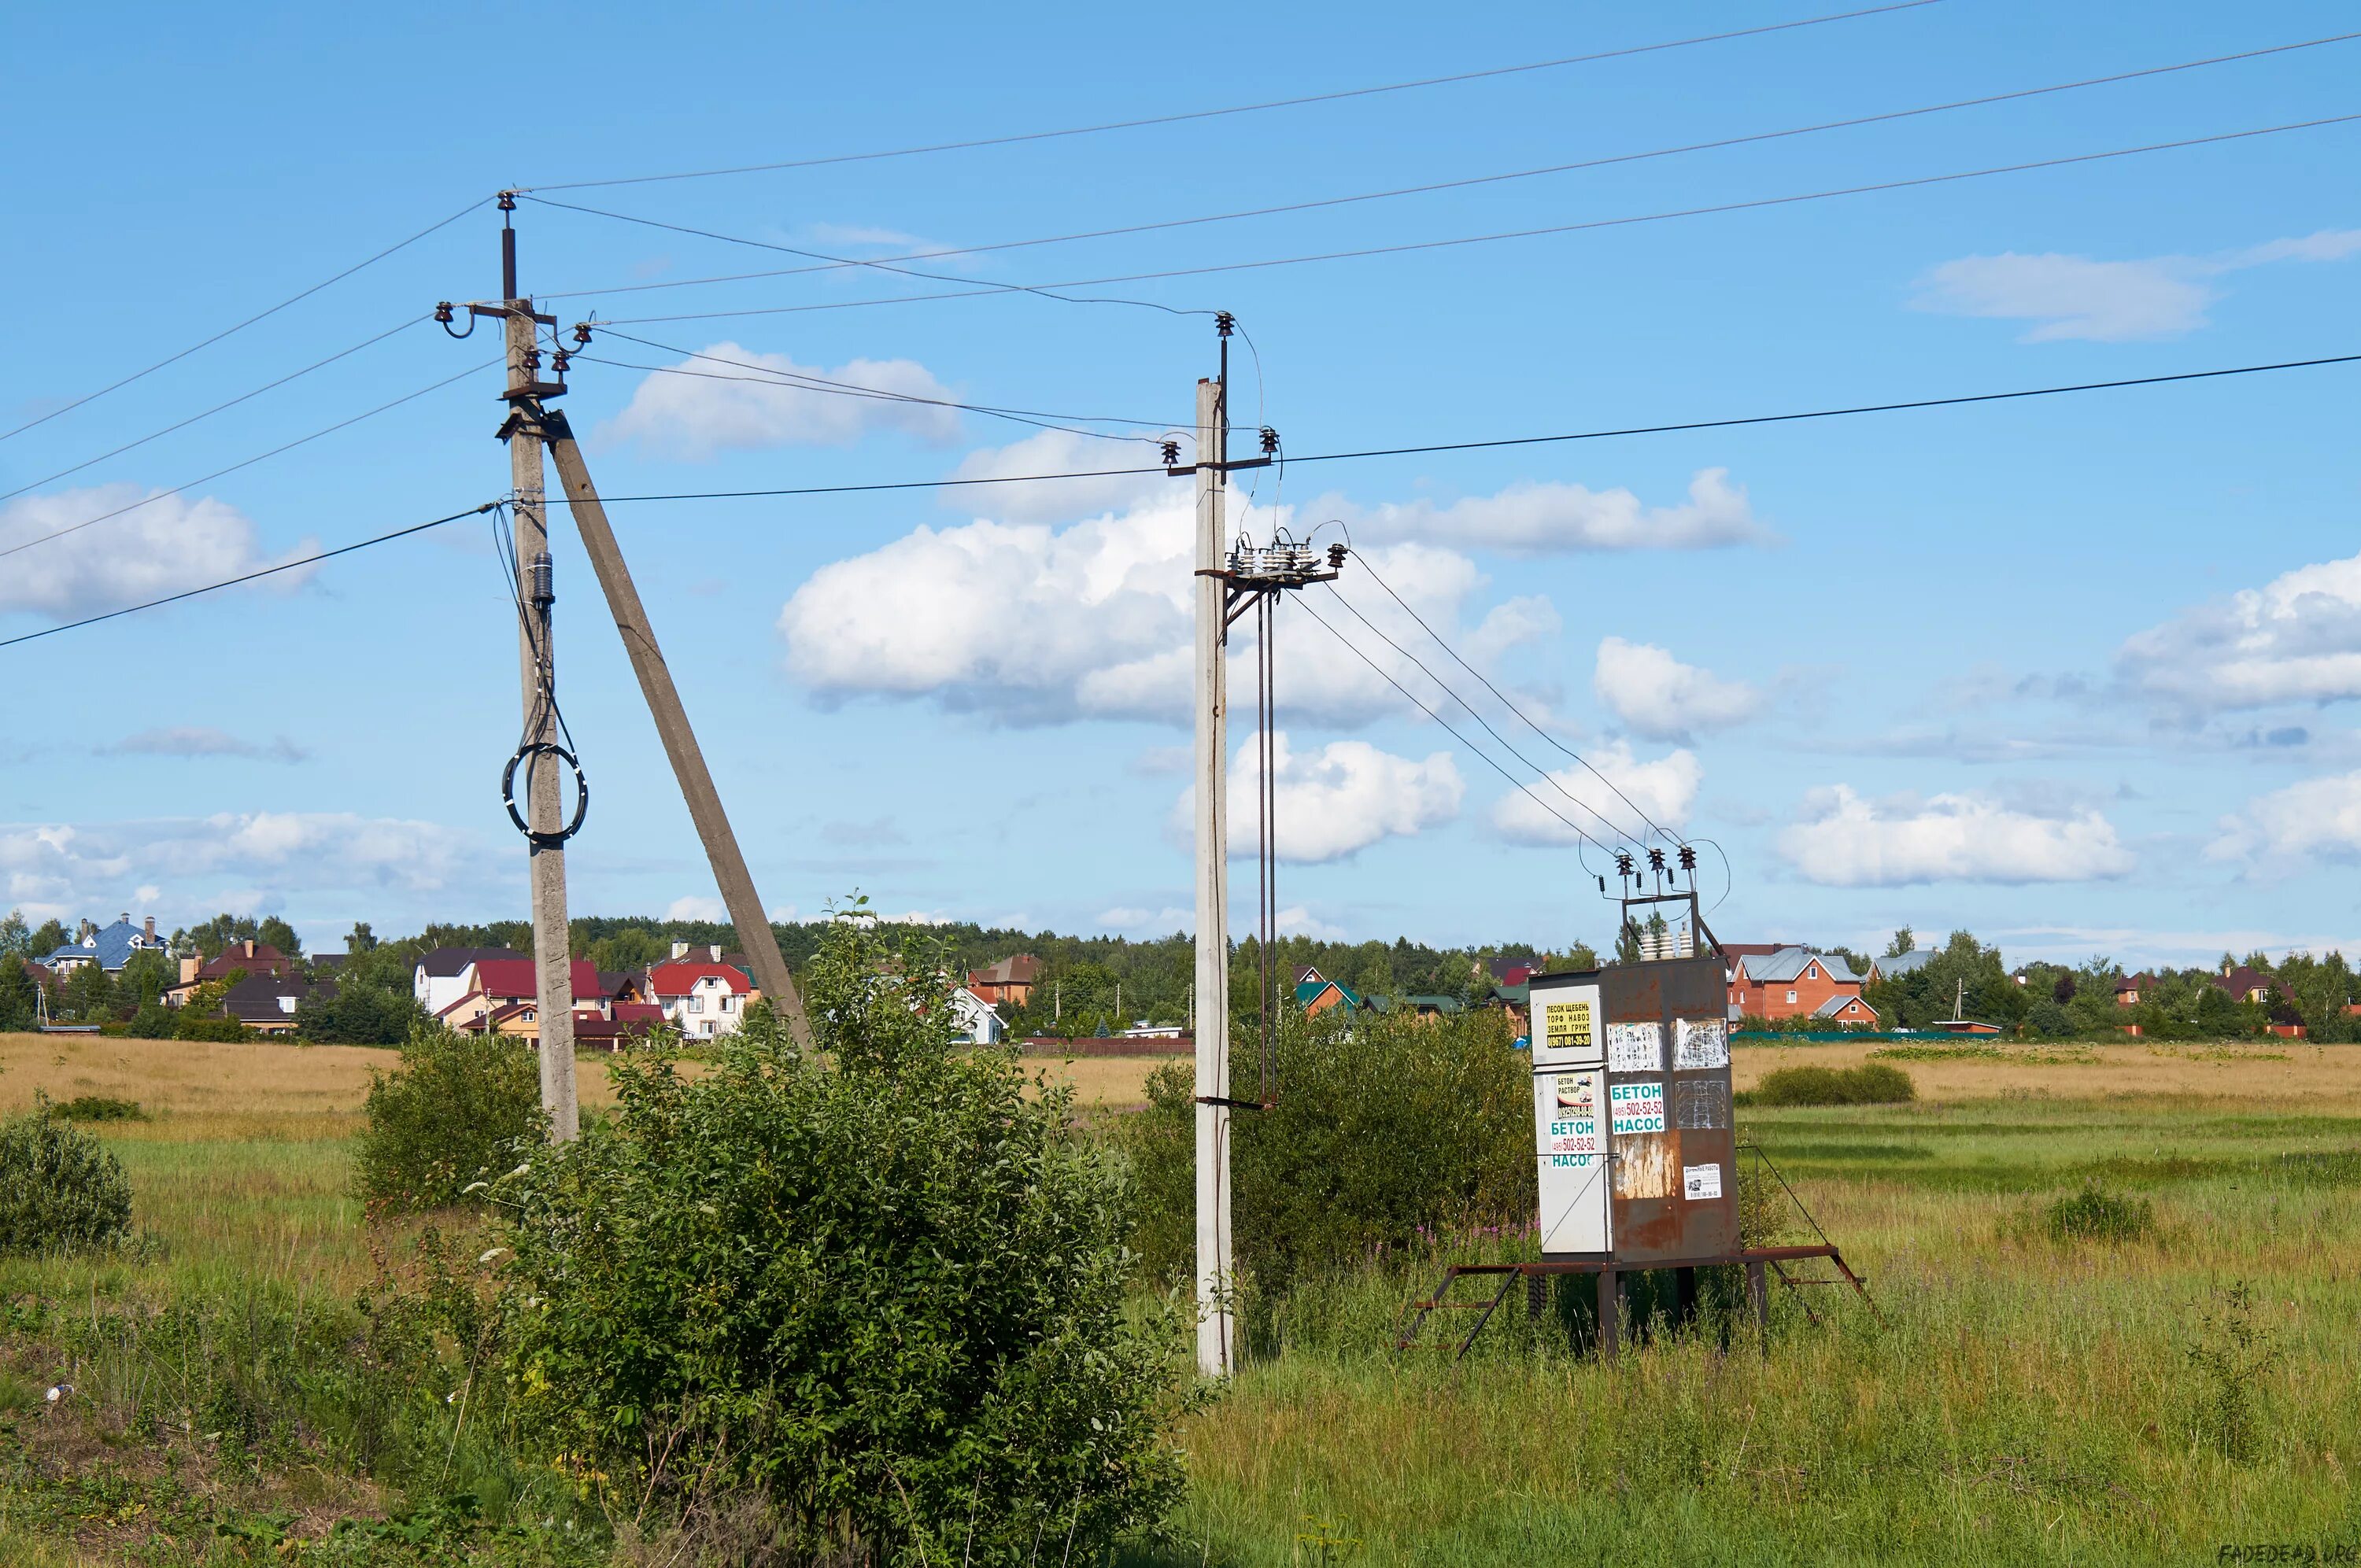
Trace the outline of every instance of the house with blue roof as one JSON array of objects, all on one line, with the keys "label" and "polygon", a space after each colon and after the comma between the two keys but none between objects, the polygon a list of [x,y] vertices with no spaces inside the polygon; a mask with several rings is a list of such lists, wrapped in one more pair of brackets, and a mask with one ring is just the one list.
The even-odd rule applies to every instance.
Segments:
[{"label": "house with blue roof", "polygon": [[85,919],[79,935],[38,960],[61,976],[74,968],[94,963],[110,974],[118,974],[135,953],[148,949],[162,953],[170,947],[167,939],[157,935],[152,915],[137,927],[126,911],[115,922],[102,928]]}]

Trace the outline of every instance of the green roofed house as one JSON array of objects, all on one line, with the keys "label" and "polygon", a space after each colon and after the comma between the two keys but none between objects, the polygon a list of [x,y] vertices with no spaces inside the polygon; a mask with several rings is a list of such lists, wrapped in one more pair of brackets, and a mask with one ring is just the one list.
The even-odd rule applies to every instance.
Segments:
[{"label": "green roofed house", "polygon": [[1297,970],[1293,993],[1295,1002],[1310,1016],[1315,1016],[1340,1004],[1349,1011],[1366,1010],[1370,1003],[1352,989],[1323,976],[1314,967],[1307,965]]}]

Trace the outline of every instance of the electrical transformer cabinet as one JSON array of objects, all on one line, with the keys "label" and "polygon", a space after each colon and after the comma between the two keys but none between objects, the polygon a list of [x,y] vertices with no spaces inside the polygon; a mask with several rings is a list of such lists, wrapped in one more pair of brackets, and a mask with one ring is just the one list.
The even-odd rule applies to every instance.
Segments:
[{"label": "electrical transformer cabinet", "polygon": [[1612,966],[1599,970],[1534,976],[1529,988],[1542,1254],[1550,1260],[1605,1260],[1640,1267],[1729,1255],[1739,1246],[1726,976],[1722,958],[1712,954]]}]

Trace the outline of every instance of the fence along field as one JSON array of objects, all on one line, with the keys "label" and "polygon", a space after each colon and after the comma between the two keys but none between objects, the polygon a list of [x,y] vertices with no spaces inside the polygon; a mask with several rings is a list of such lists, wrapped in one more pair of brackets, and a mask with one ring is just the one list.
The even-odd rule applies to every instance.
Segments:
[{"label": "fence along field", "polygon": [[[1302,1281],[1277,1316],[1283,1350],[1251,1361],[1231,1389],[1184,1418],[1191,1490],[1159,1541],[1127,1542],[1115,1560],[1148,1563],[1930,1561],[2130,1563],[2213,1558],[2224,1544],[2355,1545],[2361,1394],[2361,1055],[2285,1042],[2208,1047],[2124,1046],[1904,1060],[1919,1097],[1906,1105],[1747,1111],[1741,1130],[1766,1146],[1870,1280],[1888,1325],[1829,1301],[1816,1330],[1782,1297],[1767,1355],[1710,1333],[1638,1346],[1611,1372],[1537,1340],[1521,1314],[1496,1324],[1462,1367],[1388,1354],[1394,1313],[1437,1258],[1512,1253],[1518,1236],[1457,1236]],[[281,1561],[274,1535],[318,1538],[326,1518],[398,1515],[418,1504],[357,1479],[230,1460],[203,1433],[181,1434],[174,1475],[157,1457],[165,1434],[110,1431],[104,1400],[71,1395],[42,1415],[58,1366],[38,1359],[27,1303],[170,1302],[205,1293],[328,1306],[347,1300],[418,1224],[367,1229],[345,1183],[371,1052],[268,1045],[211,1046],[16,1036],[0,1038],[0,1108],[94,1093],[137,1101],[148,1119],[88,1125],[127,1167],[145,1245],[122,1255],[0,1263],[8,1328],[0,1351],[0,1558],[14,1563]],[[1741,1089],[1780,1064],[1857,1064],[1876,1047],[1740,1047]],[[182,1493],[206,1497],[212,1536],[158,1546]],[[2086,1226],[2091,1190],[2146,1220]],[[335,1561],[412,1562],[390,1547]],[[605,1076],[585,1071],[585,1102],[598,1104]]]}]

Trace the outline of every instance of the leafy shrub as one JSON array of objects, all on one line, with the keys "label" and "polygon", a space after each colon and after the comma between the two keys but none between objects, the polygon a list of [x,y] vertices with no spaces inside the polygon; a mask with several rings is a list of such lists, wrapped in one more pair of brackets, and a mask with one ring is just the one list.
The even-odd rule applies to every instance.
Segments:
[{"label": "leafy shrub", "polygon": [[2052,1240],[2062,1243],[2087,1240],[2117,1243],[2148,1238],[2155,1231],[2153,1207],[2148,1201],[2113,1194],[2092,1180],[2076,1193],[2053,1201],[2043,1209],[2044,1227]]},{"label": "leafy shrub", "polygon": [[302,1039],[313,1043],[386,1046],[401,1044],[414,1030],[428,1023],[424,1013],[410,990],[348,981],[332,988],[324,987],[300,1002],[295,1014],[297,1033]]},{"label": "leafy shrub", "polygon": [[82,1095],[50,1106],[50,1113],[69,1121],[95,1122],[147,1120],[147,1115],[137,1102],[120,1098],[99,1095]]},{"label": "leafy shrub", "polygon": [[1883,1063],[1872,1062],[1844,1069],[1806,1066],[1778,1069],[1765,1074],[1754,1089],[1736,1097],[1741,1104],[1759,1106],[1810,1106],[1906,1102],[1916,1098],[1915,1087],[1905,1071]]},{"label": "leafy shrub", "polygon": [[0,1124],[0,1255],[51,1252],[109,1245],[126,1237],[130,1223],[130,1190],[118,1160],[88,1134],[41,1112]]},{"label": "leafy shrub", "polygon": [[[1433,1018],[1333,1012],[1310,1019],[1290,1008],[1283,1014],[1274,1052],[1275,1104],[1268,1111],[1239,1111],[1231,1117],[1234,1256],[1249,1304],[1276,1301],[1301,1281],[1359,1264],[1382,1249],[1416,1246],[1424,1236],[1453,1227],[1529,1223],[1536,1202],[1530,1059],[1510,1049],[1509,1026],[1489,1012]],[[1134,1245],[1155,1278],[1185,1277],[1193,1256],[1194,1082],[1190,1064],[1174,1061],[1150,1076],[1148,1109],[1125,1120],[1121,1135],[1143,1192]],[[1259,1052],[1244,1042],[1233,1054],[1232,1096],[1262,1098]]]},{"label": "leafy shrub", "polygon": [[173,1032],[173,1037],[188,1041],[242,1042],[254,1036],[236,1019],[222,1014],[199,1014],[190,1007],[183,1007]]},{"label": "leafy shrub", "polygon": [[764,1552],[733,1551],[729,1561],[853,1561],[1005,1563],[1096,1561],[1110,1536],[1162,1514],[1181,1486],[1180,1459],[1162,1437],[1180,1335],[1126,1310],[1126,1190],[1119,1163],[1075,1125],[1069,1091],[1030,1086],[1012,1052],[951,1047],[948,976],[905,978],[883,969],[876,938],[839,920],[804,976],[820,1057],[804,1055],[773,1021],[707,1043],[712,1069],[691,1079],[668,1054],[620,1061],[616,1111],[577,1143],[543,1151],[497,1188],[514,1255],[503,1272],[504,1364],[513,1430],[627,1516],[720,1497],[754,1509]]},{"label": "leafy shrub", "polygon": [[532,1049],[500,1035],[473,1036],[421,1026],[401,1047],[400,1065],[392,1075],[374,1074],[365,1107],[368,1122],[356,1153],[354,1178],[355,1194],[371,1205],[396,1212],[450,1206],[463,1201],[467,1188],[515,1164],[517,1145],[539,1139],[544,1131],[537,1058]]}]

